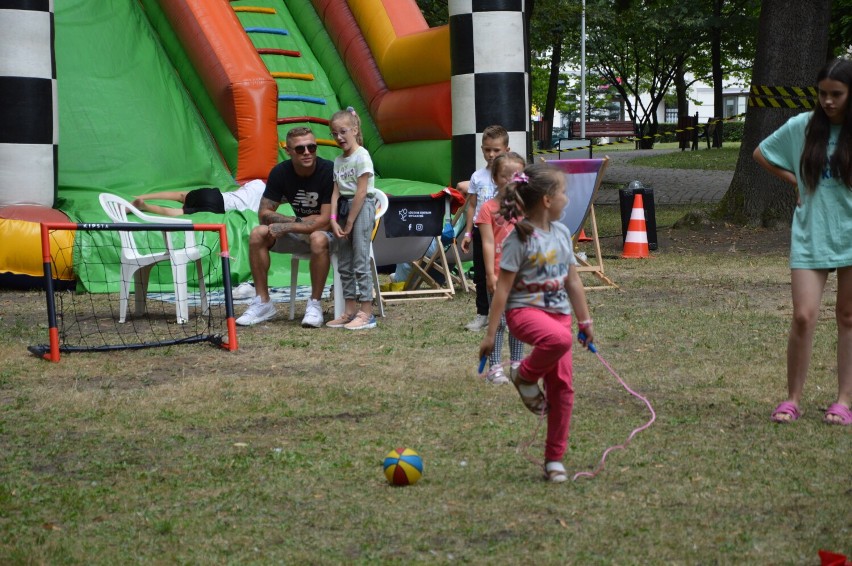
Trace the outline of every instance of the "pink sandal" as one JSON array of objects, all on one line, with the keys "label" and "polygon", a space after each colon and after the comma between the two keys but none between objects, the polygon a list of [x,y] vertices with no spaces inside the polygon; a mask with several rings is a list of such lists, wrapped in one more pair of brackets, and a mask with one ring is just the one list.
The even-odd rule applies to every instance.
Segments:
[{"label": "pink sandal", "polygon": [[[824,421],[826,424],[830,424],[844,426],[848,426],[852,425],[852,409],[849,408],[839,403],[834,403],[825,411]],[[836,419],[829,419],[829,417],[836,417]]]},{"label": "pink sandal", "polygon": [[776,407],[771,416],[771,420],[774,422],[784,424],[791,423],[799,419],[801,415],[801,413],[797,405],[789,401],[784,401]]}]

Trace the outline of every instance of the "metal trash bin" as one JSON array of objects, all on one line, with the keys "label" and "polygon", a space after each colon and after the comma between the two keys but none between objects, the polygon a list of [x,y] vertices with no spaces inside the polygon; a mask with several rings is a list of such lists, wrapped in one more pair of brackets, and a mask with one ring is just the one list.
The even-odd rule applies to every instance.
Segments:
[{"label": "metal trash bin", "polygon": [[638,180],[635,180],[630,182],[626,188],[619,190],[619,197],[621,217],[622,237],[623,244],[625,242],[635,194],[642,194],[649,250],[656,250],[658,247],[655,214],[654,193],[653,188],[646,186]]}]

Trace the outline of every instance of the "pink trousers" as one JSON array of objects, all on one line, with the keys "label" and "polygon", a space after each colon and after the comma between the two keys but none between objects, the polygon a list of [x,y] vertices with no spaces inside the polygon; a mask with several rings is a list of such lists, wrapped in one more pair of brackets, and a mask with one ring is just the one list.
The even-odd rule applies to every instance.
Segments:
[{"label": "pink trousers", "polygon": [[506,310],[507,324],[511,333],[521,341],[533,346],[531,353],[521,362],[520,375],[528,381],[534,382],[543,377],[549,408],[545,449],[545,460],[550,461],[561,461],[566,451],[574,396],[572,384],[572,316],[552,313],[533,307]]}]

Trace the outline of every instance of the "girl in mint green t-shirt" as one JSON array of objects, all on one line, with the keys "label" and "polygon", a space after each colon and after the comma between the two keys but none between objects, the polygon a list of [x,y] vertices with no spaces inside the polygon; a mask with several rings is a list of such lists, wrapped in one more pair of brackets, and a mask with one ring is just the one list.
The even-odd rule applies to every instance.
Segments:
[{"label": "girl in mint green t-shirt", "polygon": [[772,420],[781,423],[793,422],[801,416],[801,398],[810,360],[815,327],[819,314],[822,296],[829,273],[837,270],[838,286],[836,302],[838,387],[837,399],[825,412],[824,421],[829,424],[852,425],[852,273],[852,96],[852,61],[836,59],[824,67],[817,75],[819,104],[813,112],[795,116],[762,142],[754,152],[754,159],[772,174],[797,188],[798,201],[792,223],[790,259],[793,317],[788,340],[787,363],[788,397],[772,412]]}]

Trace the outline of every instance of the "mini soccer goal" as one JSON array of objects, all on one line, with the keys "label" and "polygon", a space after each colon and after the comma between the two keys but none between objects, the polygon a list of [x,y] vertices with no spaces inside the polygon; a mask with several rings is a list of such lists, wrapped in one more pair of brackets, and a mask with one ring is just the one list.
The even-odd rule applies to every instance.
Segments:
[{"label": "mini soccer goal", "polygon": [[[70,223],[42,223],[41,234],[49,334],[49,344],[29,346],[29,351],[51,361],[59,361],[60,353],[123,350],[208,342],[231,351],[238,349],[230,282],[230,271],[226,227],[220,224],[126,223],[82,224]],[[67,275],[72,265],[76,288],[56,284],[60,275]]]}]

